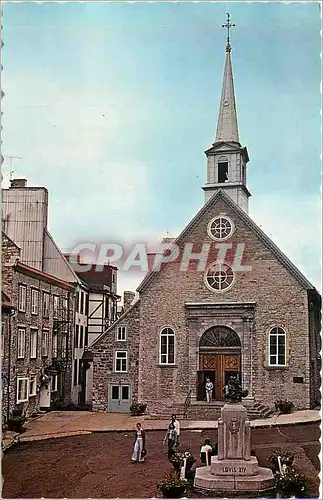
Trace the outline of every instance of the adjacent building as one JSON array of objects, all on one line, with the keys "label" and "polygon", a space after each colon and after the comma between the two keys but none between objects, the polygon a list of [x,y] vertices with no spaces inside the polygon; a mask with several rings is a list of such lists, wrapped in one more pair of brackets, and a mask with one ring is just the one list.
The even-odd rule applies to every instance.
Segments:
[{"label": "adjacent building", "polygon": [[[77,294],[76,307],[76,315],[75,336],[74,345],[75,349],[74,360],[73,385],[79,392],[79,404],[90,406],[92,405],[93,368],[92,357],[86,350],[95,340],[99,336],[117,320],[117,304],[121,297],[117,295],[117,267],[109,265],[100,265],[82,264],[78,258],[75,272],[86,287],[86,292],[81,291]],[[69,259],[72,265],[73,267],[73,259]]]},{"label": "adjacent building", "polygon": [[2,237],[2,278],[3,294],[2,310],[7,309],[10,315],[4,316],[2,342],[2,414],[4,424],[11,417],[14,411],[20,409],[27,415],[36,413],[41,409],[47,410],[61,403],[70,403],[70,396],[72,353],[72,332],[74,320],[74,296],[75,286],[54,276],[22,263],[20,259],[20,248],[3,232]]},{"label": "adjacent building", "polygon": [[214,417],[218,416],[224,398],[222,389],[231,375],[237,376],[250,393],[244,401],[249,408],[262,404],[272,407],[278,398],[291,400],[299,409],[310,409],[320,403],[320,345],[321,297],[317,290],[250,217],[248,206],[250,194],[247,184],[247,166],[249,159],[248,149],[240,144],[231,60],[231,47],[228,39],[216,137],[213,145],[205,152],[207,159],[207,180],[204,186],[205,204],[173,242],[179,249],[178,257],[148,274],[138,288],[139,298],[108,330],[95,340],[92,346],[94,368],[93,379],[93,409],[101,411],[127,411],[132,400],[147,403],[150,414],[162,416],[177,412],[181,414],[190,402],[189,412],[201,415],[205,410],[205,383],[207,376],[213,381]]},{"label": "adjacent building", "polygon": [[83,351],[79,350],[79,345],[75,346],[76,332],[81,326],[84,331],[87,326],[87,315],[76,310],[79,298],[84,296],[84,302],[87,303],[87,286],[77,275],[55,242],[48,230],[48,205],[49,201],[48,192],[45,187],[28,187],[26,179],[13,179],[9,189],[2,189],[2,228],[5,233],[20,249],[20,261],[29,267],[55,277],[65,282],[70,283],[74,291],[70,298],[73,322],[71,329],[72,375],[69,379],[70,383],[69,393],[71,403],[78,405],[82,399],[82,359]]}]

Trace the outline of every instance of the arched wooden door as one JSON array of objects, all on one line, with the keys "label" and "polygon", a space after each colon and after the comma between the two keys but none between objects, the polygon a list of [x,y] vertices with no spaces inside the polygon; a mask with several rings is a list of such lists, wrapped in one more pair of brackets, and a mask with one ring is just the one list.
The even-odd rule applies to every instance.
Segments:
[{"label": "arched wooden door", "polygon": [[199,370],[197,376],[197,400],[206,400],[205,389],[206,378],[209,377],[214,384],[213,399],[218,400],[224,400],[223,388],[231,375],[238,376],[241,381],[241,343],[239,337],[235,331],[225,326],[215,326],[206,331],[201,337],[199,345]]}]

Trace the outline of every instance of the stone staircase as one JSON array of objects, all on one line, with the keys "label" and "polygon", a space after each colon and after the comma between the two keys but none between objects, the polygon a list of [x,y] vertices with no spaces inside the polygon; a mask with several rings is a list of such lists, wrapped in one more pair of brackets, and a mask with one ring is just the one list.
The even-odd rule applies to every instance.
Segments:
[{"label": "stone staircase", "polygon": [[[169,407],[164,407],[157,412],[150,412],[148,416],[152,419],[169,420],[172,414],[176,414],[178,419],[183,420],[204,421],[211,420],[217,420],[221,415],[221,409],[224,403],[223,401],[207,403],[204,401],[193,401],[186,410],[186,416],[184,413],[184,405],[177,404]],[[275,414],[274,410],[269,408],[261,403],[254,403],[251,407],[246,407],[249,420],[262,419],[268,418]]]},{"label": "stone staircase", "polygon": [[259,403],[254,403],[253,407],[249,408],[247,408],[249,420],[262,419],[268,418],[274,415],[275,414],[275,410],[271,408],[270,408],[263,404],[258,402]]}]

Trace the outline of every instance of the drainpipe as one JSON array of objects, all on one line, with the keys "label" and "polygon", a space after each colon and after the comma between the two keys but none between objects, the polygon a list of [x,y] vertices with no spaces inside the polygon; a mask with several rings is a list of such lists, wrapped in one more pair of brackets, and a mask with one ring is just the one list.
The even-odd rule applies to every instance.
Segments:
[{"label": "drainpipe", "polygon": [[11,376],[10,378],[11,370],[11,339],[12,335],[11,326],[11,317],[15,314],[15,310],[11,309],[9,314],[8,317],[8,366],[7,387],[7,425],[8,423],[10,412],[10,388]]}]

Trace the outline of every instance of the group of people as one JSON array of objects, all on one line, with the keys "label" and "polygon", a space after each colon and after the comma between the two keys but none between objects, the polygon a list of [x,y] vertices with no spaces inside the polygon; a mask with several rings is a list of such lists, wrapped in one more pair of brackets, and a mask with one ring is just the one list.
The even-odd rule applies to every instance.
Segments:
[{"label": "group of people", "polygon": [[[248,393],[248,391],[243,391],[241,386],[239,382],[239,378],[236,374],[235,376],[231,375],[222,390],[226,400],[230,399],[233,400],[241,401],[241,397],[245,397]],[[213,382],[207,376],[205,385],[206,399],[208,403],[212,402],[212,398],[214,386]]]},{"label": "group of people", "polygon": [[164,439],[164,443],[167,443],[168,451],[168,459],[169,459],[173,456],[175,452],[174,448],[179,446],[180,425],[175,414],[173,414],[171,418],[171,422],[170,422]]},{"label": "group of people", "polygon": [[[133,463],[145,462],[145,457],[147,453],[146,446],[146,439],[145,432],[142,427],[141,423],[136,423],[136,429],[134,439],[132,456],[131,458]],[[164,443],[167,443],[168,451],[168,458],[171,458],[175,452],[174,448],[179,445],[180,425],[177,419],[175,414],[173,414],[170,422],[164,439]]]},{"label": "group of people", "polygon": [[[169,461],[176,452],[175,450],[179,445],[180,425],[175,414],[173,414],[165,435],[163,442],[167,444],[168,454]],[[146,446],[146,439],[145,432],[142,427],[141,423],[137,423],[136,428],[133,445],[132,462],[135,463],[144,462],[147,453]],[[207,438],[202,446],[200,450],[200,457],[202,465],[211,465],[211,456],[218,453],[217,447],[217,443],[212,448],[210,439]]]}]

